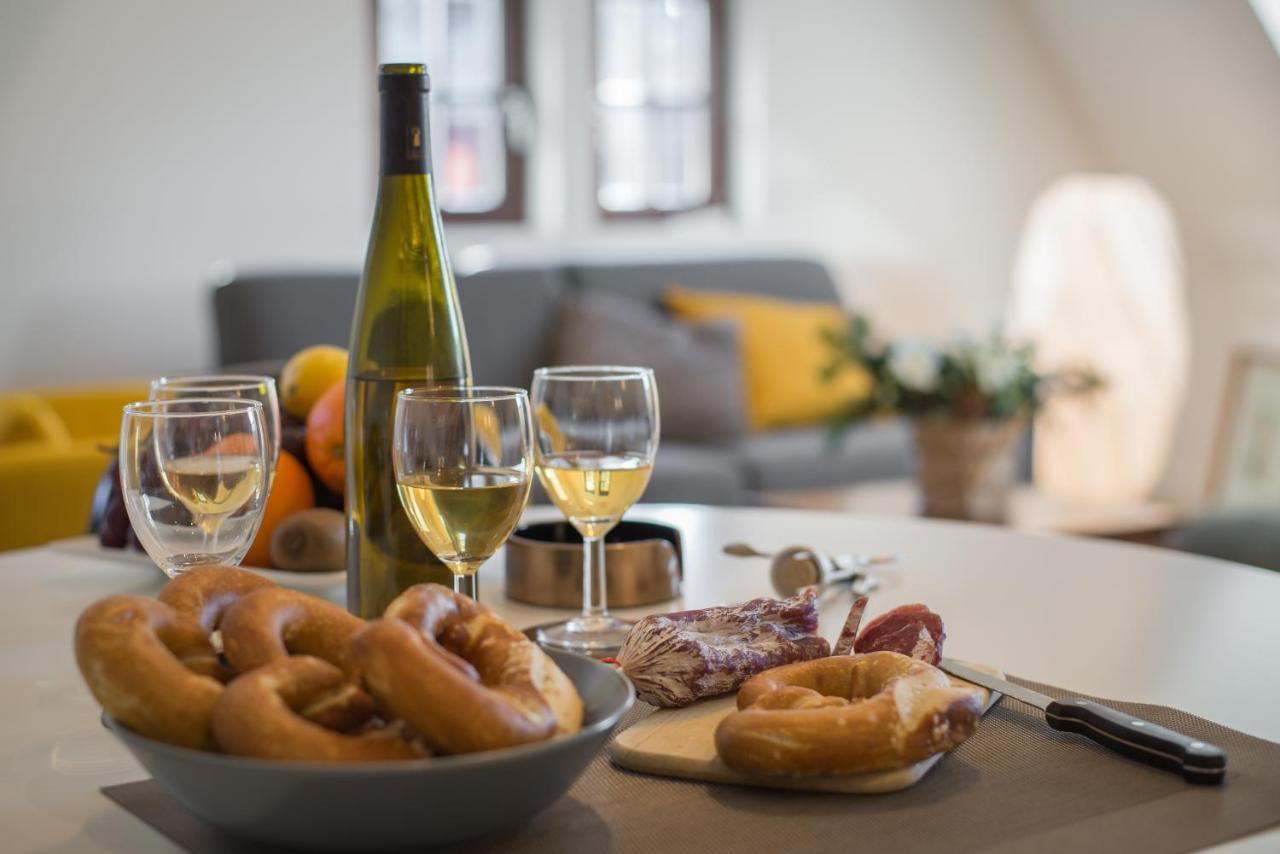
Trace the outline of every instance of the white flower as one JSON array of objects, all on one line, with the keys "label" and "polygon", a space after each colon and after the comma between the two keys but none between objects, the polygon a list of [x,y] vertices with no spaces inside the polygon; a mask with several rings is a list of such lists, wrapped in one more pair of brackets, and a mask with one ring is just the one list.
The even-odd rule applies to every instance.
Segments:
[{"label": "white flower", "polygon": [[931,348],[926,345],[915,342],[897,342],[891,346],[888,361],[889,372],[903,388],[920,393],[928,393],[936,390],[938,384],[941,363],[938,354]]},{"label": "white flower", "polygon": [[973,357],[974,374],[978,387],[984,394],[995,395],[1002,391],[1016,379],[1022,367],[1022,361],[1016,353],[1001,347],[983,347],[976,350]]}]

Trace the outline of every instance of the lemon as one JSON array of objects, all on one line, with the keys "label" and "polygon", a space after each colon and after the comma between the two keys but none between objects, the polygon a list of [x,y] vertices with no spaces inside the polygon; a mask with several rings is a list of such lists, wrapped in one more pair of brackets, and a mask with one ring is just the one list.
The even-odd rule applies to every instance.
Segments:
[{"label": "lemon", "polygon": [[279,383],[280,403],[283,409],[301,419],[305,419],[310,410],[320,396],[337,382],[345,378],[348,364],[348,354],[346,350],[337,346],[319,345],[303,349],[290,358],[283,368]]}]

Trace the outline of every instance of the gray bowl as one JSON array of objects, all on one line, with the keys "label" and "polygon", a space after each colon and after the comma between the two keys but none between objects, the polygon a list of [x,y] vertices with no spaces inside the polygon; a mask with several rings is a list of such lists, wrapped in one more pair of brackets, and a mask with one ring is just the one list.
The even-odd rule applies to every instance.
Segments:
[{"label": "gray bowl", "polygon": [[468,839],[525,822],[562,796],[606,743],[606,739],[635,700],[631,683],[612,667],[576,654],[548,651],[576,686],[585,704],[584,726],[578,733],[533,745],[475,754],[396,762],[356,763],[283,762],[240,758],[176,747],[138,735],[104,713],[103,724],[120,739],[161,786],[198,817],[234,836],[266,843],[310,849],[359,850],[416,847]]}]

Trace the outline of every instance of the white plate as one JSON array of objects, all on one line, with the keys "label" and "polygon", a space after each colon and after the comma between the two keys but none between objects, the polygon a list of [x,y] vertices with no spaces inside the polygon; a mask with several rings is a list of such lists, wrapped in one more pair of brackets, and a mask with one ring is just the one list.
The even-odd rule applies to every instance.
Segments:
[{"label": "white plate", "polygon": [[[50,542],[48,548],[64,553],[93,557],[120,563],[148,567],[156,572],[160,572],[146,553],[130,548],[117,549],[103,547],[96,536],[87,535]],[[332,592],[345,586],[346,572],[291,572],[247,566],[241,567],[252,571],[284,587],[314,593]]]}]

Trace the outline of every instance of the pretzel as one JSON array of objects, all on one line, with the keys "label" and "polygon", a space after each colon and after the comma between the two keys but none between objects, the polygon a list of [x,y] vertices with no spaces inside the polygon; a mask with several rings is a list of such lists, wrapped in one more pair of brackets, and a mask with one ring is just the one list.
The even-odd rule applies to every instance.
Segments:
[{"label": "pretzel", "polygon": [[389,605],[382,619],[373,621],[355,637],[354,648],[365,685],[386,715],[401,718],[439,752],[466,753],[530,743],[580,729],[583,705],[572,683],[537,645],[482,605],[436,584],[422,584],[409,588]]},{"label": "pretzel", "polygon": [[189,570],[166,583],[156,597],[180,613],[198,622],[208,634],[215,631],[225,611],[242,597],[256,590],[278,586],[274,583],[251,571],[225,566],[200,566]]},{"label": "pretzel", "polygon": [[77,664],[91,692],[109,714],[131,729],[152,739],[192,748],[211,749],[210,718],[214,704],[224,689],[215,677],[221,669],[206,631],[193,619],[179,613],[170,606],[148,598],[122,595],[99,600],[84,611],[76,623],[75,646]]},{"label": "pretzel", "polygon": [[366,623],[330,602],[298,592],[272,586],[249,593],[227,609],[221,620],[222,645],[225,656],[235,670],[242,673],[295,654],[316,656],[338,667],[353,681],[358,675],[351,647],[351,639]]},{"label": "pretzel", "polygon": [[280,659],[236,678],[224,691],[212,710],[212,728],[217,745],[227,754],[265,759],[327,761],[368,761],[409,759],[423,756],[426,752],[390,727],[354,734],[343,734],[314,723],[307,718],[323,717],[325,707],[347,707],[356,689],[340,669],[316,657],[297,656]]},{"label": "pretzel", "polygon": [[896,652],[883,651],[859,655],[835,656],[778,667],[759,674],[744,683],[737,696],[738,710],[722,720],[715,731],[716,750],[725,763],[736,770],[765,775],[828,775],[861,773],[907,767],[938,753],[953,749],[972,734],[983,709],[983,695],[978,689],[954,688],[942,670]]}]

